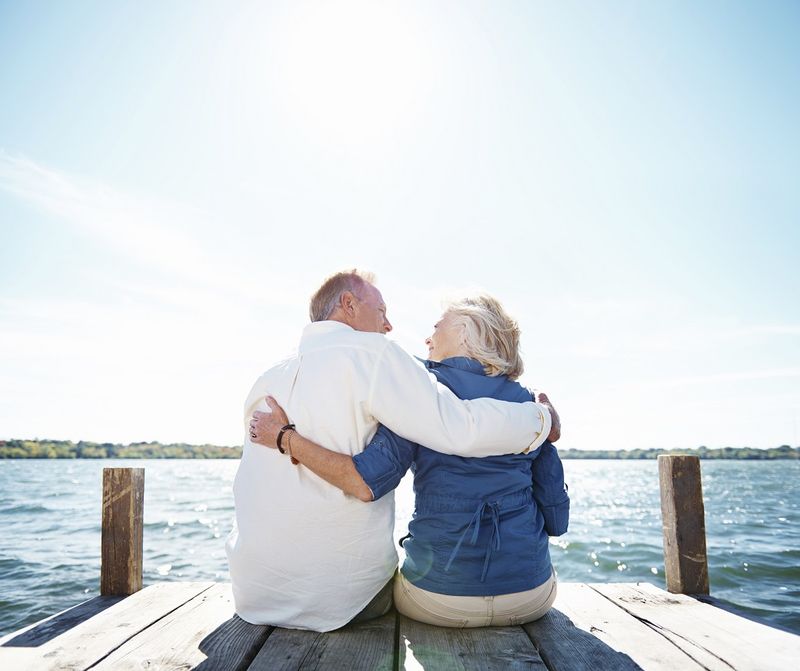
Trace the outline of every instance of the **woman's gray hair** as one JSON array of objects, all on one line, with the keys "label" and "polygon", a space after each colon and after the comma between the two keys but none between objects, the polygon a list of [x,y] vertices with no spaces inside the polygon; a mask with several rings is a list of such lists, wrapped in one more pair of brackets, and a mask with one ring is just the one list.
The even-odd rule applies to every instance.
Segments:
[{"label": "woman's gray hair", "polygon": [[447,305],[444,311],[455,317],[455,322],[462,325],[464,330],[464,345],[468,355],[482,363],[488,376],[506,375],[511,379],[517,379],[525,370],[519,350],[520,331],[517,322],[508,315],[499,301],[487,294],[458,300]]},{"label": "woman's gray hair", "polygon": [[374,275],[368,272],[364,272],[353,269],[334,274],[326,279],[321,286],[311,297],[309,308],[309,315],[312,322],[324,321],[330,318],[339,303],[342,294],[348,291],[363,299],[363,290],[366,284],[374,284]]}]

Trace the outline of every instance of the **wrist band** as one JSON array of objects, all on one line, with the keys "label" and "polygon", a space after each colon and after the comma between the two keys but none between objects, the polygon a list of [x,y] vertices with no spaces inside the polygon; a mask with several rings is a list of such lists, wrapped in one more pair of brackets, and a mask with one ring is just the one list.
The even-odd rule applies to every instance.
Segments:
[{"label": "wrist band", "polygon": [[287,424],[281,428],[278,434],[277,439],[277,448],[281,454],[285,454],[286,452],[282,445],[282,439],[285,432],[289,430],[295,430],[295,424]]},{"label": "wrist band", "polygon": [[292,455],[292,451],[291,436],[297,433],[296,429],[291,429],[287,434],[287,447],[286,451],[290,458],[291,463],[294,465],[299,465],[300,462]]}]

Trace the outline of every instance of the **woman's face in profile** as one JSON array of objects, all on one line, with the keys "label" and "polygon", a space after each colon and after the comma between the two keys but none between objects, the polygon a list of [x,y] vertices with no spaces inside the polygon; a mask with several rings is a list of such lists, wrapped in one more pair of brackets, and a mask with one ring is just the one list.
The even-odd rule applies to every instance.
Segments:
[{"label": "woman's face in profile", "polygon": [[463,326],[459,325],[451,313],[445,312],[441,319],[435,324],[433,334],[424,341],[429,349],[428,359],[435,361],[441,361],[449,357],[466,356],[466,352],[463,342]]}]

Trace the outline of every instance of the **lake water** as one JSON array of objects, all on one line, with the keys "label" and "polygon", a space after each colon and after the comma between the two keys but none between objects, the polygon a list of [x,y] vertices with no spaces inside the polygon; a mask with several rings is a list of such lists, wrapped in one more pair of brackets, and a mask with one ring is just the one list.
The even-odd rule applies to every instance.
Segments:
[{"label": "lake water", "polygon": [[[144,548],[144,584],[168,580],[229,580],[223,543],[233,520],[232,482],[238,462],[229,460],[0,460],[0,636],[98,594],[102,468],[116,465],[146,468]],[[772,624],[800,634],[800,462],[707,461],[702,463],[711,590],[712,595]],[[656,461],[568,460],[564,462],[572,503],[570,530],[564,537],[552,539],[551,553],[561,581],[630,582],[645,580],[663,588],[664,581],[657,465]],[[397,496],[396,538],[403,535],[414,504],[409,482],[404,480]]]}]

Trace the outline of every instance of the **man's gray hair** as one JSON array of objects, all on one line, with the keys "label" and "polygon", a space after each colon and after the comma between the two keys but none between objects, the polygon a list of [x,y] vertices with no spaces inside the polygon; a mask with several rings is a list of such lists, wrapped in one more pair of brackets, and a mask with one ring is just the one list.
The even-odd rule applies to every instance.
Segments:
[{"label": "man's gray hair", "polygon": [[339,272],[327,278],[316,292],[311,297],[309,309],[309,315],[312,322],[324,321],[330,318],[339,303],[341,296],[348,291],[352,293],[360,299],[363,298],[364,287],[368,284],[374,284],[374,274],[353,269],[352,270]]}]

